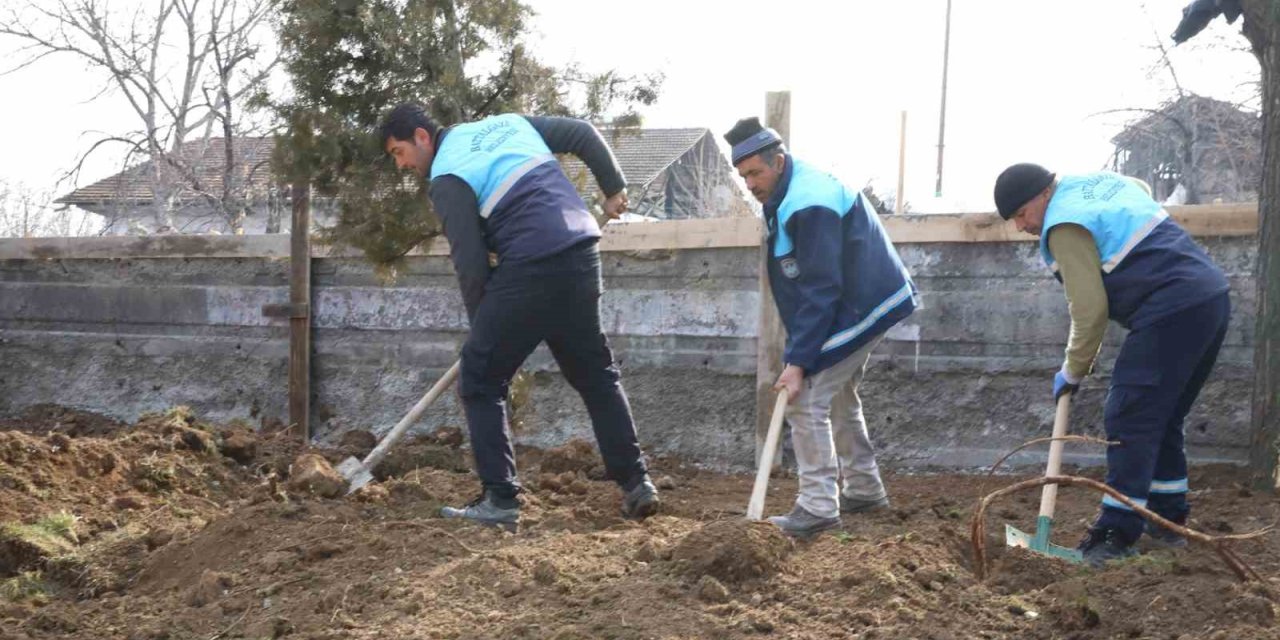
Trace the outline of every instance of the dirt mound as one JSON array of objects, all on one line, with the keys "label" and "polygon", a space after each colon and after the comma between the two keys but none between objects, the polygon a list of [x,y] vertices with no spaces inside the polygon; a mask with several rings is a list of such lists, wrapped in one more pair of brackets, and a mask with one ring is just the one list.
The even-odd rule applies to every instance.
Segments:
[{"label": "dirt mound", "polygon": [[72,437],[109,435],[127,427],[124,423],[103,415],[55,405],[42,404],[30,406],[15,418],[0,418],[0,431],[18,431],[38,435],[44,435],[50,432],[59,432]]},{"label": "dirt mound", "polygon": [[[740,519],[752,479],[689,468],[669,460],[654,463],[660,475],[670,477],[661,513],[639,524],[620,517],[618,487],[600,479],[596,452],[585,442],[548,452],[520,450],[520,468],[529,471],[519,531],[514,534],[438,517],[441,504],[464,504],[479,488],[458,431],[399,444],[405,463],[352,497],[325,498],[289,489],[289,466],[303,452],[336,462],[345,450],[305,450],[296,435],[207,423],[186,411],[173,410],[100,435],[72,435],[63,418],[0,433],[0,636],[24,640],[230,638],[708,638],[1040,639],[1177,638],[1280,638],[1273,598],[1261,585],[1243,585],[1204,549],[1153,552],[1094,572],[1002,546],[997,524],[1034,528],[1036,495],[1017,496],[991,511],[991,577],[983,583],[973,577],[966,524],[974,497],[1005,482],[958,475],[886,476],[895,509],[844,517],[843,526],[809,541],[794,543],[769,526]],[[1249,531],[1280,518],[1280,503],[1244,490],[1248,478],[1238,470],[1210,467],[1193,471],[1196,507],[1191,525],[1214,531]],[[1059,496],[1054,541],[1069,545],[1097,510],[1097,494],[1065,489]],[[1238,544],[1240,554],[1267,578],[1280,569],[1280,536]],[[792,505],[795,480],[774,482],[766,510],[777,513]],[[344,446],[368,448],[369,437],[353,438]]]},{"label": "dirt mound", "polygon": [[764,523],[755,523],[744,520],[724,520],[710,523],[688,534],[675,545],[671,558],[678,571],[696,579],[707,574],[725,583],[734,584],[770,577],[779,571],[783,561],[792,549],[794,544],[774,526]]}]

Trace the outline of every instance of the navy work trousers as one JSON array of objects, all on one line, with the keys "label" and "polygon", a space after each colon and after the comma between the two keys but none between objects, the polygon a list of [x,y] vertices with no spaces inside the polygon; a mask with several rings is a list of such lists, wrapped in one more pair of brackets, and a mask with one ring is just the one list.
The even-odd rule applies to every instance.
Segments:
[{"label": "navy work trousers", "polygon": [[543,259],[498,266],[491,274],[461,355],[460,394],[466,416],[478,474],[485,488],[502,497],[513,497],[520,490],[508,418],[509,384],[519,368],[537,346],[545,341],[566,379],[584,400],[608,476],[626,489],[639,482],[646,470],[630,409],[613,356],[601,328],[599,302],[602,291],[601,260],[595,240],[590,240]]},{"label": "navy work trousers", "polygon": [[[1184,447],[1184,421],[1214,365],[1227,328],[1230,311],[1229,295],[1224,294],[1128,333],[1117,358],[1104,411],[1107,439],[1122,443],[1107,450],[1107,483],[1135,502],[1174,522],[1185,523],[1189,513],[1186,457]],[[1116,529],[1127,543],[1134,543],[1143,532],[1144,520],[1124,504],[1108,496],[1103,499],[1102,511],[1094,527]]]}]

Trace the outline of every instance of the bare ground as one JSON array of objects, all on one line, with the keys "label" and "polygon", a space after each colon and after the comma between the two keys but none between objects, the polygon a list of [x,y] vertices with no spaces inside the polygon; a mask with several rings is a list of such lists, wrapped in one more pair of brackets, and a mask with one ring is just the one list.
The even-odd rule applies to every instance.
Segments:
[{"label": "bare ground", "polygon": [[[206,425],[183,410],[147,417],[134,426],[46,406],[0,426],[0,537],[0,638],[105,638],[137,640],[247,638],[928,638],[1146,638],[1158,640],[1280,638],[1268,586],[1242,584],[1205,548],[1154,552],[1095,572],[1002,547],[1002,523],[1032,528],[1039,494],[1025,493],[990,509],[992,575],[981,583],[973,575],[967,525],[977,497],[1020,478],[964,475],[887,475],[892,509],[845,518],[843,528],[809,541],[794,541],[742,518],[752,478],[706,472],[670,459],[654,462],[665,500],[662,514],[638,524],[618,516],[618,491],[604,476],[592,446],[577,442],[557,450],[520,452],[521,469],[528,485],[520,532],[509,534],[437,518],[440,505],[469,500],[477,488],[460,432],[449,429],[402,446],[377,472],[381,482],[351,497],[327,499],[289,488],[289,465],[302,450],[287,433],[257,433],[243,425]],[[1193,526],[1208,533],[1245,532],[1277,521],[1275,498],[1248,491],[1240,469],[1216,466],[1193,470]],[[1073,545],[1097,507],[1098,495],[1066,488],[1060,494],[1056,540]],[[1275,587],[1280,544],[1275,535],[1239,544],[1240,554]],[[372,436],[352,435],[337,449],[318,452],[333,462],[371,449]],[[796,480],[775,478],[770,487],[769,512],[789,509]]]}]

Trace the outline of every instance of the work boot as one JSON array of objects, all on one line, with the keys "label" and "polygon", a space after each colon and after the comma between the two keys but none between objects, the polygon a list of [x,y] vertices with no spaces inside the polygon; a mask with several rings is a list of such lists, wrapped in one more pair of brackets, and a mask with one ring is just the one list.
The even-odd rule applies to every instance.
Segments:
[{"label": "work boot", "polygon": [[850,514],[859,513],[888,508],[890,503],[887,495],[874,499],[870,499],[846,496],[842,494],[840,498],[840,512]]},{"label": "work boot", "polygon": [[642,520],[656,513],[659,507],[660,501],[657,489],[646,473],[637,484],[629,490],[624,491],[622,506],[622,516],[629,519]]},{"label": "work boot", "polygon": [[829,529],[840,526],[841,522],[839,516],[833,517],[822,517],[814,515],[806,510],[797,503],[789,514],[770,517],[768,521],[778,527],[784,534],[800,537],[808,537]]},{"label": "work boot", "polygon": [[519,504],[516,498],[502,498],[495,496],[489,491],[485,491],[477,498],[460,508],[446,506],[441,509],[441,516],[448,519],[457,518],[468,519],[487,526],[499,527],[510,532],[515,532],[518,526],[519,512]]},{"label": "work boot", "polygon": [[1082,554],[1084,561],[1093,568],[1100,568],[1109,561],[1118,560],[1134,556],[1137,552],[1130,543],[1126,542],[1118,531],[1112,528],[1090,529],[1077,548]]},{"label": "work boot", "polygon": [[1158,549],[1168,549],[1183,548],[1187,546],[1188,542],[1186,538],[1180,534],[1148,521],[1145,526],[1145,532],[1149,539],[1150,547]]}]

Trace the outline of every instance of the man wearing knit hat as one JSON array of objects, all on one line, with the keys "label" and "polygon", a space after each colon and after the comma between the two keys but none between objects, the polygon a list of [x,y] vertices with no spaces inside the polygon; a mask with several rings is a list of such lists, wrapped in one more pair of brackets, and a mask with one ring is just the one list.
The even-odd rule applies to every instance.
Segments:
[{"label": "man wearing knit hat", "polygon": [[[789,535],[806,536],[840,525],[840,513],[855,513],[889,505],[868,435],[857,390],[870,354],[887,330],[914,311],[916,290],[869,201],[860,191],[846,187],[834,177],[790,156],[777,133],[750,117],[740,121],[724,136],[732,147],[732,161],[754,197],[764,205],[768,249],[767,270],[775,301],[786,330],[785,369],[773,388],[790,396],[786,417],[791,426],[799,473],[799,495],[790,513],[768,519]],[[845,409],[832,414],[833,399],[843,395]]]},{"label": "man wearing knit hat", "polygon": [[[1137,503],[1176,523],[1185,523],[1189,513],[1183,422],[1213,366],[1226,331],[1230,310],[1227,279],[1213,261],[1135,180],[1107,172],[1059,177],[1039,165],[1024,163],[1011,166],[998,176],[993,194],[1001,217],[1013,220],[1019,230],[1039,237],[1041,256],[1065,289],[1071,321],[1065,361],[1053,380],[1053,399],[1076,391],[1081,380],[1092,370],[1109,318],[1129,330],[1116,360],[1104,409],[1107,440],[1121,442],[1107,450],[1107,484]],[[1166,529],[1150,526],[1126,505],[1108,496],[1102,499],[1101,512],[1078,548],[1093,566],[1134,554],[1134,545],[1145,530],[1156,546],[1183,546],[1186,539]]]}]

